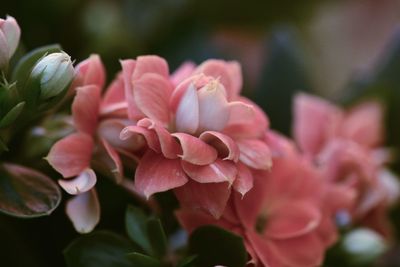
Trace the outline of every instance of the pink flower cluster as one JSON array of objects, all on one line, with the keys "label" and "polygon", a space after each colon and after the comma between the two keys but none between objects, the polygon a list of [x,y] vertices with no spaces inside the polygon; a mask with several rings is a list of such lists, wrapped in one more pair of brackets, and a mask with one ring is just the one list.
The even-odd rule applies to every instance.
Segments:
[{"label": "pink flower cluster", "polygon": [[[57,142],[52,148],[47,158],[49,162],[63,177],[58,183],[66,192],[75,196],[67,202],[67,213],[77,230],[84,233],[92,231],[100,219],[100,208],[95,187],[97,179],[95,171],[114,175],[116,182],[124,185],[133,178],[124,177],[124,168],[136,167],[133,190],[147,199],[156,193],[173,190],[181,206],[176,215],[183,227],[191,231],[202,225],[215,224],[230,230],[242,236],[250,256],[249,265],[274,267],[312,267],[321,265],[325,250],[337,240],[336,219],[344,214],[354,221],[364,221],[382,232],[386,231],[386,209],[398,196],[398,186],[383,166],[390,154],[379,147],[382,141],[382,115],[380,106],[374,103],[367,103],[347,113],[322,100],[301,94],[295,100],[295,137],[300,149],[292,141],[269,129],[269,120],[262,110],[250,100],[240,95],[242,84],[242,75],[239,63],[219,60],[208,60],[197,66],[186,62],[171,75],[166,60],[156,56],[142,56],[134,60],[121,60],[122,70],[102,95],[101,91],[105,85],[105,70],[98,56],[94,55],[76,66],[76,78],[71,88],[76,92],[72,107],[74,133]],[[373,220],[367,219],[372,214],[381,214]]]}]

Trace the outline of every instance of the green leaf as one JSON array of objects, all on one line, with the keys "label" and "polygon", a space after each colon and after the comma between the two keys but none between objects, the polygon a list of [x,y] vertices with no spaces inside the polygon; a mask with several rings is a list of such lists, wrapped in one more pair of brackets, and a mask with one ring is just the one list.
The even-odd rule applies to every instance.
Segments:
[{"label": "green leaf", "polygon": [[152,218],[147,221],[146,227],[147,225],[147,231],[148,237],[152,248],[153,254],[151,255],[157,256],[155,257],[161,258],[166,254],[167,248],[167,239],[161,223],[159,219],[153,218]]},{"label": "green leaf", "polygon": [[30,218],[43,216],[51,214],[59,204],[61,199],[61,193],[57,184],[40,172],[21,166],[13,164],[2,164],[0,167],[0,212],[2,212],[13,216],[25,218]]},{"label": "green leaf", "polygon": [[189,248],[192,253],[198,256],[195,261],[196,266],[207,267],[212,267],[216,265],[222,265],[232,267],[245,267],[247,260],[247,253],[241,237],[216,226],[205,226],[199,228],[192,233],[189,240]]},{"label": "green leaf", "polygon": [[143,211],[137,208],[132,206],[128,206],[127,211],[126,209],[125,224],[126,230],[130,239],[143,249],[147,253],[151,254],[152,251],[149,239],[148,239],[146,227],[147,217]]},{"label": "green leaf", "polygon": [[194,255],[190,256],[182,260],[177,266],[178,267],[191,267],[196,265],[194,265],[195,263],[196,258],[197,260],[197,255]]},{"label": "green leaf", "polygon": [[87,235],[81,237],[72,242],[64,251],[64,256],[68,267],[132,267],[132,264],[127,255],[132,249],[130,242],[126,239],[114,233],[103,231],[105,232],[97,232]]},{"label": "green leaf", "polygon": [[146,255],[135,252],[131,253],[130,252],[127,256],[131,261],[134,265],[132,266],[145,267],[159,267],[161,266],[161,262],[158,260]]},{"label": "green leaf", "polygon": [[22,111],[25,104],[25,102],[20,102],[11,109],[0,121],[0,128],[4,128],[10,125],[15,121]]}]

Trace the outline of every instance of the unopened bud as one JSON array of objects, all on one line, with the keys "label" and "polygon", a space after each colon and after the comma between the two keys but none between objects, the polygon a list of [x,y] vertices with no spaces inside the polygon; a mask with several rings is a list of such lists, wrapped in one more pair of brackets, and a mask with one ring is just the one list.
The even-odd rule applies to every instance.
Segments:
[{"label": "unopened bud", "polygon": [[53,53],[46,56],[39,61],[34,67],[31,74],[31,78],[34,80],[38,80],[40,84],[40,100],[46,100],[56,96],[65,91],[73,79],[74,75],[74,69],[69,55],[63,52],[58,53]]},{"label": "unopened bud", "polygon": [[14,53],[18,45],[20,37],[20,29],[18,24],[14,18],[10,16],[6,16],[8,17],[4,20],[5,19],[0,19],[0,68],[7,66],[10,59]]}]

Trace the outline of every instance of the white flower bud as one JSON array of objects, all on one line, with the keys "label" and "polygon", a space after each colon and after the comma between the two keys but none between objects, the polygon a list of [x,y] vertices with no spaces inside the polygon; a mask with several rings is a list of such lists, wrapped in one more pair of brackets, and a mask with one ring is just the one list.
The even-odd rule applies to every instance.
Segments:
[{"label": "white flower bud", "polygon": [[10,59],[14,53],[18,45],[20,37],[20,29],[15,19],[11,16],[7,16],[5,20],[0,18],[0,68],[7,66]]}]

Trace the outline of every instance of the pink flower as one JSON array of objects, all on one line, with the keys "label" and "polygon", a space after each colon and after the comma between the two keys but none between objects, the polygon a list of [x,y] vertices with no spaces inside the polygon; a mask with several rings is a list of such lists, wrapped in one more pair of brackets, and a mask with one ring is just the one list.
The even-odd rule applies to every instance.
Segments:
[{"label": "pink flower", "polygon": [[170,76],[168,66],[164,59],[156,56],[141,56],[134,60],[122,60],[122,65],[125,87],[125,94],[128,107],[128,116],[136,125],[126,127],[121,133],[121,138],[128,141],[139,136],[146,142],[147,146],[137,166],[135,177],[135,189],[148,198],[155,193],[173,189],[182,205],[206,210],[216,217],[221,216],[231,192],[231,187],[243,195],[252,187],[253,178],[249,168],[267,170],[271,165],[271,158],[269,148],[262,139],[269,124],[265,114],[251,101],[239,95],[242,84],[240,67],[238,63],[219,60],[209,60],[196,67],[188,62]]},{"label": "pink flower", "polygon": [[[67,204],[66,211],[76,230],[82,233],[91,232],[98,222],[100,217],[100,208],[96,191],[94,187],[97,180],[96,175],[91,166],[92,157],[99,152],[111,162],[108,167],[120,178],[122,171],[122,165],[116,149],[107,140],[118,140],[120,130],[127,125],[122,122],[126,113],[126,105],[124,105],[124,89],[121,75],[113,82],[102,99],[101,92],[105,82],[105,71],[98,55],[93,55],[88,59],[82,62],[76,67],[77,74],[74,82],[76,93],[72,106],[73,127],[77,131],[55,143],[47,157],[49,164],[65,178],[59,180],[59,184],[67,193],[75,195]],[[122,126],[115,126],[116,123],[122,123]],[[101,126],[108,123],[107,127]],[[114,131],[114,136],[109,133]]]},{"label": "pink flower", "polygon": [[327,194],[329,189],[321,178],[321,173],[317,170],[304,158],[298,153],[290,142],[277,134],[269,133],[267,137],[267,142],[270,146],[273,154],[273,166],[271,171],[253,171],[254,179],[254,187],[243,197],[235,192],[231,197],[228,205],[221,218],[217,220],[206,213],[182,208],[176,214],[181,224],[190,232],[202,225],[214,224],[234,232],[243,237],[246,248],[251,258],[250,262],[257,266],[280,267],[312,267],[319,266],[322,262],[325,250],[336,236],[336,230],[328,209],[333,208],[331,204],[334,199],[328,199]]},{"label": "pink flower", "polygon": [[[389,152],[381,147],[384,135],[383,126],[383,108],[378,102],[365,102],[349,110],[345,111],[322,99],[304,94],[300,94],[295,98],[294,109],[294,137],[305,155],[316,163],[324,173],[324,177],[331,183],[341,186],[353,191],[355,198],[354,207],[348,210],[351,214],[354,221],[364,221],[365,216],[371,213],[378,214],[374,209],[379,209],[381,217],[378,221],[382,222],[387,220],[385,212],[381,212],[383,206],[386,210],[391,202],[399,196],[393,196],[393,191],[398,192],[400,187],[395,177],[380,174],[385,173],[385,164],[390,158]],[[374,224],[375,230],[387,235],[389,230],[386,223]],[[391,201],[387,198],[391,195]]]}]

